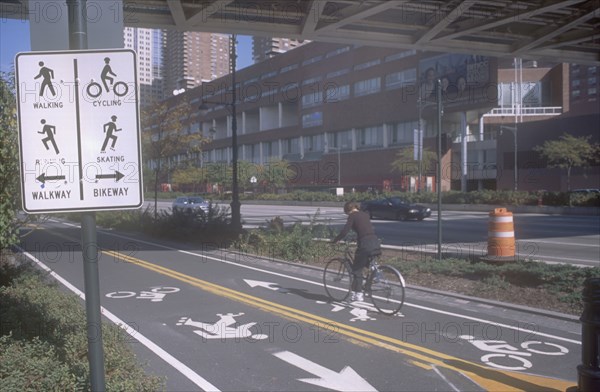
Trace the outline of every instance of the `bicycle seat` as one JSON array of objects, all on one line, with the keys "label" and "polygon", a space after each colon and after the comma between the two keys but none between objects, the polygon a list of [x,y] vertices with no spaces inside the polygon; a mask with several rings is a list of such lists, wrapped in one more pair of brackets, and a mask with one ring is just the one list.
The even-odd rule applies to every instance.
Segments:
[{"label": "bicycle seat", "polygon": [[371,251],[369,255],[370,258],[376,257],[381,255],[382,253],[381,249],[378,249]]}]

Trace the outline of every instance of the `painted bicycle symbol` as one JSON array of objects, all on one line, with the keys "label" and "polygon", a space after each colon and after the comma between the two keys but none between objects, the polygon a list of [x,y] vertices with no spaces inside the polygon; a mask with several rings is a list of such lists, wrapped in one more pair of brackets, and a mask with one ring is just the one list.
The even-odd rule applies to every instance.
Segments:
[{"label": "painted bicycle symbol", "polygon": [[[135,299],[148,299],[152,302],[161,302],[167,294],[175,293],[180,291],[180,289],[175,287],[165,287],[161,286],[152,288],[148,291],[141,291]],[[131,291],[117,291],[106,294],[106,297],[118,299],[129,298],[136,296],[139,293]]]},{"label": "painted bicycle symbol", "polygon": [[[469,335],[461,335],[459,338],[467,341],[479,349],[485,352],[490,352],[481,357],[481,361],[487,365],[496,368],[506,370],[513,370],[517,371],[530,369],[533,365],[531,361],[527,359],[534,354],[553,356],[558,356],[567,354],[570,350],[560,345],[546,342],[536,341],[525,341],[520,344],[522,351],[518,348],[510,345],[505,341],[495,340],[478,340]],[[509,366],[512,362],[515,366]]]}]

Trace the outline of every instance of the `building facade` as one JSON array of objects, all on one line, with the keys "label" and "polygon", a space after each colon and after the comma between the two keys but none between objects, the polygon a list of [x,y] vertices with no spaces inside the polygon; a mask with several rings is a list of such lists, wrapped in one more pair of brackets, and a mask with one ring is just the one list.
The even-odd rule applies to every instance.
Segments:
[{"label": "building facade", "polygon": [[[420,53],[415,51],[322,43],[311,43],[236,72],[236,112],[239,159],[264,167],[274,161],[285,160],[290,169],[289,187],[317,189],[340,186],[348,190],[376,189],[414,191],[417,187],[434,192],[436,169],[434,164],[423,162],[417,176],[414,161],[392,167],[400,152],[408,150],[417,157],[422,150],[436,152],[439,141],[442,145],[442,190],[507,189],[530,190],[565,190],[560,172],[551,178],[534,152],[534,147],[568,130],[576,136],[590,135],[598,142],[598,108],[570,115],[569,66],[531,63],[457,54]],[[210,141],[195,164],[230,163],[232,158],[231,74],[170,99],[173,106],[185,98],[193,109],[204,100],[224,103],[216,106],[206,115],[190,113],[186,132],[202,132]],[[598,182],[598,168],[594,167],[575,181],[578,187],[589,187],[578,181]],[[441,79],[442,117],[438,116],[437,91],[433,80]]]},{"label": "building facade", "polygon": [[257,37],[256,36],[252,38],[252,50],[253,60],[255,64],[266,60],[300,46],[311,41],[303,41],[287,38]]},{"label": "building facade", "polygon": [[138,66],[138,81],[140,89],[140,102],[141,106],[147,106],[154,102],[160,102],[165,98],[163,81],[164,77],[162,59],[165,42],[163,31],[157,29],[135,28],[126,27],[124,30],[124,48],[135,50],[137,54]]},{"label": "building facade", "polygon": [[210,81],[229,74],[229,35],[210,33],[166,30],[166,46],[163,59],[165,72],[165,92],[167,96],[171,94],[176,90],[187,90],[197,87],[204,81]]}]

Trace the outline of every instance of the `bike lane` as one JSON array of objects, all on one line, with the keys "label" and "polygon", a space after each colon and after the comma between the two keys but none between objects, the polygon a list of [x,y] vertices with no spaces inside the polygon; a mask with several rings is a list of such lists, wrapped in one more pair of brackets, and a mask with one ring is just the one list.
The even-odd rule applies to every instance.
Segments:
[{"label": "bike lane", "polygon": [[[414,307],[410,294],[400,316],[389,317],[378,314],[367,303],[329,303],[320,284],[319,271],[307,271],[294,267],[273,269],[250,257],[220,252],[181,252],[129,238],[102,234],[99,238],[103,251],[101,258],[101,284],[104,306],[139,326],[169,351],[179,353],[187,365],[198,360],[193,352],[207,354],[200,367],[218,379],[230,382],[225,390],[236,389],[227,376],[233,368],[244,376],[242,389],[257,389],[306,390],[309,383],[295,379],[282,385],[281,375],[296,367],[306,376],[333,377],[323,369],[339,371],[350,365],[347,375],[355,372],[376,390],[427,390],[448,388],[497,390],[502,389],[560,389],[575,382],[564,383],[523,373],[483,367],[479,357],[485,354],[505,354],[507,359],[523,358],[527,349],[541,350],[558,347],[529,343],[524,348],[503,339],[490,339],[490,330],[479,335],[476,327],[480,321],[455,318],[440,318],[438,313]],[[539,368],[526,369],[541,375],[569,379],[554,371],[558,368],[551,363]],[[211,331],[223,331],[236,338],[211,337]],[[53,263],[67,274],[72,273],[68,263]],[[244,364],[244,357],[249,355],[257,360]],[[481,340],[499,340],[482,346]],[[565,358],[559,358],[558,363],[564,368]],[[214,362],[223,365],[213,368],[208,364]],[[261,374],[269,374],[269,382]],[[79,264],[74,275],[80,274]],[[113,294],[127,292],[135,295]]]}]

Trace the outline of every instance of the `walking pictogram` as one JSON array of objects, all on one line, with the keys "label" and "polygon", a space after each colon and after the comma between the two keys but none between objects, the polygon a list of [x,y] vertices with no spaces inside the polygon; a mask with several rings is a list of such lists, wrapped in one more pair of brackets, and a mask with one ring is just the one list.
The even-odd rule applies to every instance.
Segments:
[{"label": "walking pictogram", "polygon": [[112,140],[110,149],[114,151],[114,148],[118,137],[114,135],[115,132],[119,132],[123,129],[117,128],[116,124],[117,116],[111,116],[111,121],[103,125],[103,130],[106,135],[103,145],[101,149],[101,153],[105,153],[106,148],[108,144],[109,140]]},{"label": "walking pictogram", "polygon": [[[110,92],[112,86],[113,91],[116,96],[121,97],[125,96],[128,92],[129,88],[125,82],[121,81],[114,82],[113,76],[117,78],[117,74],[114,73],[110,65],[110,59],[111,58],[107,57],[103,60],[105,61],[105,65],[101,72],[100,78],[106,92]],[[88,85],[86,89],[88,95],[93,98],[97,98],[103,93],[102,87],[99,83],[92,80]]]},{"label": "walking pictogram", "polygon": [[46,120],[42,118],[41,123],[43,126],[42,130],[37,132],[39,134],[44,134],[47,136],[41,140],[48,151],[50,149],[47,142],[51,143],[57,155],[59,154],[59,150],[57,145],[54,139],[54,135],[56,134],[56,128],[54,125],[46,124]]},{"label": "walking pictogram", "polygon": [[37,64],[40,66],[40,70],[38,74],[33,79],[38,79],[41,77],[43,80],[39,92],[39,96],[43,96],[47,86],[49,88],[52,95],[56,97],[56,93],[52,84],[52,80],[54,77],[54,71],[51,69],[45,66],[43,61],[41,61]]}]

